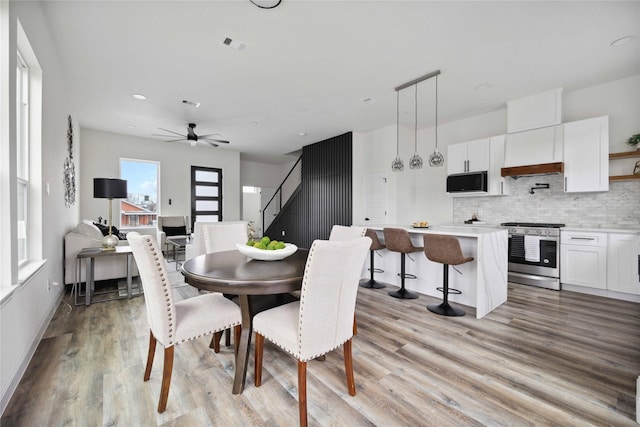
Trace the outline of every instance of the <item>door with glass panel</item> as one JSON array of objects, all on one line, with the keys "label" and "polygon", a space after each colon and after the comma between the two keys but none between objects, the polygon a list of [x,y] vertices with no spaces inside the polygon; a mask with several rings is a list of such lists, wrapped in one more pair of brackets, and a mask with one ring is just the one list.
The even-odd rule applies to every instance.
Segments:
[{"label": "door with glass panel", "polygon": [[195,166],[191,166],[191,230],[195,221],[206,222],[218,222],[223,220],[222,209],[222,169]]}]

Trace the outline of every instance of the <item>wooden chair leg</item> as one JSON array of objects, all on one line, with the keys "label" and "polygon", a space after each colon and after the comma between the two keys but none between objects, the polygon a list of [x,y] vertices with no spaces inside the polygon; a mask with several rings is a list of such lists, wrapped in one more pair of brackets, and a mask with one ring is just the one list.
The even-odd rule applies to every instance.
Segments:
[{"label": "wooden chair leg", "polygon": [[357,335],[357,327],[356,316],[354,312],[353,330],[353,335]]},{"label": "wooden chair leg", "polygon": [[242,330],[241,325],[236,325],[234,328],[234,353],[237,358],[239,347],[240,339]]},{"label": "wooden chair leg", "polygon": [[231,345],[230,340],[231,333],[230,329],[226,329],[225,332],[225,346],[229,347]]},{"label": "wooden chair leg", "polygon": [[144,377],[144,381],[148,381],[150,377],[151,372],[155,354],[156,345],[157,341],[150,330],[150,339],[149,344],[148,355]]},{"label": "wooden chair leg", "polygon": [[224,332],[220,331],[214,333],[212,339],[210,343],[209,348],[213,348],[215,353],[219,353],[220,349],[220,341],[223,333]]},{"label": "wooden chair leg", "polygon": [[264,338],[265,337],[257,333],[255,335],[255,345],[254,368],[254,382],[256,387],[260,387],[261,383],[263,356]]},{"label": "wooden chair leg", "polygon": [[167,403],[171,379],[173,363],[174,355],[174,345],[164,349],[164,356],[163,375],[160,396],[158,408],[158,412],[161,413],[165,411]]},{"label": "wooden chair leg", "polygon": [[353,371],[352,354],[352,340],[350,339],[344,343],[344,354],[345,368],[347,383],[347,387],[350,395],[355,397],[356,393],[354,375]]},{"label": "wooden chair leg", "polygon": [[306,386],[306,371],[307,363],[298,360],[298,383],[299,405],[299,409],[300,427],[307,427],[307,409]]}]

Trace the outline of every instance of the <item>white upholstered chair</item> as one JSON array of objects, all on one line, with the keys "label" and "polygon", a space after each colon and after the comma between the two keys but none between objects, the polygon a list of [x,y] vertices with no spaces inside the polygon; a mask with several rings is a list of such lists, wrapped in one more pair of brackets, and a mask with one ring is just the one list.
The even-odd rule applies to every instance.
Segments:
[{"label": "white upholstered chair", "polygon": [[[367,229],[366,227],[356,226],[351,226],[333,225],[330,235],[329,240],[332,241],[341,241],[350,240],[365,236]],[[356,318],[354,312],[353,329],[353,334],[356,335],[357,333],[357,323]]]},{"label": "white upholstered chair", "polygon": [[236,250],[236,243],[246,244],[248,237],[247,221],[239,221],[226,223],[225,222],[211,223],[204,224],[202,228],[203,237],[206,253],[212,253],[224,251]]},{"label": "white upholstered chair", "polygon": [[293,356],[298,360],[298,391],[300,426],[307,426],[306,381],[306,365],[308,361],[331,351],[344,344],[344,357],[348,391],[351,396],[356,394],[352,362],[351,341],[353,334],[352,326],[361,269],[372,241],[367,236],[352,240],[344,241],[326,241],[316,240],[311,246],[304,273],[300,300],[258,313],[253,320],[253,328],[256,333],[255,352],[255,383],[257,387],[261,386],[264,338],[266,338]]},{"label": "white upholstered chair", "polygon": [[190,229],[189,218],[188,216],[159,216],[157,219],[157,241],[162,251],[166,252],[168,249],[166,243],[166,237],[188,237],[191,233]]},{"label": "white upholstered chair", "polygon": [[144,382],[149,379],[155,354],[156,342],[159,341],[164,346],[164,359],[163,376],[158,407],[158,412],[163,412],[166,408],[171,379],[175,345],[233,327],[237,338],[240,334],[241,312],[238,306],[218,293],[205,294],[177,302],[173,299],[172,290],[167,274],[166,263],[153,236],[141,235],[136,232],[128,232],[127,237],[137,263],[143,288],[150,334],[149,349],[144,378]]},{"label": "white upholstered chair", "polygon": [[350,226],[334,225],[332,228],[329,239],[331,241],[338,241],[349,240],[365,236],[366,232],[366,227],[354,226]]}]

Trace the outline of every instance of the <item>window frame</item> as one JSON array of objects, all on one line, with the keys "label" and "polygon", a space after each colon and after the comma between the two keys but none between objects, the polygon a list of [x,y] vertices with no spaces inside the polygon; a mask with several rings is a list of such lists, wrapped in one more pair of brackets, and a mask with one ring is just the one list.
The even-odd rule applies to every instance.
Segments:
[{"label": "window frame", "polygon": [[[118,221],[118,227],[124,230],[138,228],[153,228],[157,227],[157,219],[161,214],[160,210],[161,206],[160,202],[161,198],[161,164],[159,161],[143,159],[123,158],[119,158],[119,178],[127,180],[127,190],[128,196],[132,193],[131,189],[130,180],[123,176],[123,162],[134,163],[154,164],[156,167],[156,189],[155,212],[150,212],[150,216],[155,216],[146,224],[140,225],[138,215],[135,225],[128,222],[124,225],[122,220],[125,215],[122,204],[130,199],[120,199],[118,205],[119,209]],[[128,201],[137,206],[141,205]]]}]

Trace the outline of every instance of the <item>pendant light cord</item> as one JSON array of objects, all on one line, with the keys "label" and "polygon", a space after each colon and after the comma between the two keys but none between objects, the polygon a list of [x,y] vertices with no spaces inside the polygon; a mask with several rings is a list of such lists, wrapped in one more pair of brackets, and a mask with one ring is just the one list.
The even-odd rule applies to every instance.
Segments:
[{"label": "pendant light cord", "polygon": [[438,143],[438,75],[436,75],[435,99],[435,147],[437,151]]},{"label": "pendant light cord", "polygon": [[396,92],[397,96],[397,109],[396,107],[397,114],[396,118],[397,138],[397,159],[399,156],[399,91]]},{"label": "pendant light cord", "polygon": [[417,141],[418,121],[418,85],[416,82],[415,87],[415,123],[414,144],[414,151],[417,155]]}]

